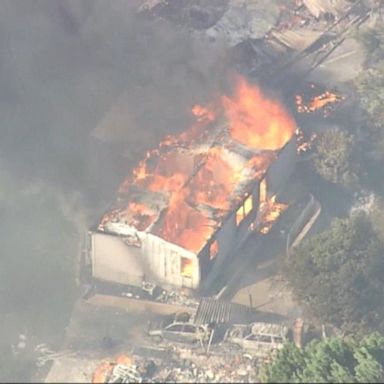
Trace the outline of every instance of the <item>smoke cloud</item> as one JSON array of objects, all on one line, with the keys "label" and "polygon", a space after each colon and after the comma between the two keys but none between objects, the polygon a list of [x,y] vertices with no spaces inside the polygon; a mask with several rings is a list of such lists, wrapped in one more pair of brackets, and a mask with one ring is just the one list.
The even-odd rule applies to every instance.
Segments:
[{"label": "smoke cloud", "polygon": [[34,0],[2,0],[0,18],[0,44],[2,51],[0,62],[0,82],[2,91],[0,95],[0,176],[1,180],[0,198],[2,255],[0,260],[2,276],[0,285],[1,311],[8,317],[10,329],[4,328],[2,338],[27,329],[37,333],[62,330],[68,319],[76,292],[74,267],[83,233],[102,213],[121,179],[140,158],[145,150],[154,146],[164,134],[182,130],[190,124],[190,109],[196,103],[204,103],[227,84],[225,47],[194,39],[184,31],[159,20],[146,20],[135,13],[140,2],[133,0],[116,0],[109,2],[102,0]]}]

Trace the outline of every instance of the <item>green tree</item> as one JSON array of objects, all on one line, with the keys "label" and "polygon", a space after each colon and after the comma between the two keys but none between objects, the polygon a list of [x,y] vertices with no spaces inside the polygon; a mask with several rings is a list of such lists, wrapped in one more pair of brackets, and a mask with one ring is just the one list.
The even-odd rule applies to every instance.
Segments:
[{"label": "green tree", "polygon": [[313,165],[317,173],[325,179],[333,183],[337,183],[347,187],[352,187],[358,185],[358,173],[356,157],[357,152],[354,144],[354,140],[353,136],[338,128],[333,128],[324,132],[318,139],[315,152],[313,159]]},{"label": "green tree", "polygon": [[367,65],[380,61],[384,56],[384,30],[382,22],[374,27],[367,28],[360,30],[355,30],[354,36],[359,42],[362,46],[367,59],[366,60]]},{"label": "green tree", "polygon": [[264,380],[269,382],[268,378],[272,378],[272,382],[278,382],[289,383],[287,382],[298,380],[299,377],[306,364],[305,357],[301,350],[297,348],[294,344],[289,342],[284,347],[279,353],[278,358],[278,364],[272,364],[266,366],[266,371],[261,375],[264,375]]},{"label": "green tree", "polygon": [[283,271],[291,285],[294,293],[298,300],[312,317],[341,328],[345,331],[379,327],[383,313],[384,299],[383,295],[384,283],[384,255],[383,245],[379,240],[370,222],[364,214],[347,219],[336,219],[328,230],[305,241],[296,249],[290,258],[286,260]]},{"label": "green tree", "polygon": [[282,350],[278,352],[273,361],[262,368],[260,377],[263,382],[281,382],[304,383],[312,382],[327,383],[366,382],[382,382],[384,378],[383,367],[384,345],[384,337],[377,333],[373,333],[359,340],[349,339],[344,340],[339,337],[334,337],[323,340],[316,340],[307,345],[304,349],[299,349],[291,343],[287,343]]},{"label": "green tree", "polygon": [[384,339],[377,333],[373,333],[362,340],[360,344],[356,346],[354,353],[354,357],[357,362],[355,367],[356,379],[361,382],[382,382],[384,378],[384,357],[382,352],[384,349]]},{"label": "green tree", "polygon": [[355,84],[361,105],[365,114],[365,117],[363,121],[363,133],[365,133],[365,145],[372,155],[380,160],[383,160],[384,138],[384,60],[365,71],[356,79]]},{"label": "green tree", "polygon": [[376,198],[372,208],[369,214],[370,219],[372,223],[373,229],[376,233],[380,241],[384,244],[384,213],[383,215],[384,209],[384,199],[382,198]]},{"label": "green tree", "polygon": [[364,155],[363,167],[366,171],[365,174],[366,178],[365,183],[382,195],[384,195],[384,187],[381,181],[384,176],[384,82],[384,59],[366,70],[355,80],[358,98],[362,108],[360,134],[361,132],[361,145]]},{"label": "green tree", "polygon": [[355,83],[359,94],[362,106],[374,124],[380,127],[384,127],[384,122],[382,118],[384,117],[384,112],[382,108],[384,104],[384,61],[382,61],[365,71],[358,77]]}]

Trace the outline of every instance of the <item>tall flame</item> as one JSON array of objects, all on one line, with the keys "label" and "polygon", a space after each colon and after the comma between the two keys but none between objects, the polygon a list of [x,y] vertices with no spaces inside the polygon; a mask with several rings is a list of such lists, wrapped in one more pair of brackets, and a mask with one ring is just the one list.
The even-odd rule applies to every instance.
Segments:
[{"label": "tall flame", "polygon": [[239,78],[235,91],[234,97],[223,96],[222,101],[225,113],[229,121],[231,134],[234,139],[247,146],[257,149],[263,149],[276,150],[282,148],[291,137],[296,128],[293,120],[281,104],[264,96],[259,88],[249,86],[243,78]]}]

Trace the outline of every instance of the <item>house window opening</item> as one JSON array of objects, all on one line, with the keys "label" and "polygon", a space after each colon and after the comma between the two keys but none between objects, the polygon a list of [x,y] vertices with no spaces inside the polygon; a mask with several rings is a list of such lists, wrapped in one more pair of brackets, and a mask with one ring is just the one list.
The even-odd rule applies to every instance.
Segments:
[{"label": "house window opening", "polygon": [[210,251],[209,260],[213,260],[215,259],[217,255],[219,250],[218,247],[218,242],[219,241],[215,240],[210,244]]},{"label": "house window opening", "polygon": [[236,213],[236,225],[239,226],[240,224],[248,214],[252,211],[253,207],[253,204],[252,195],[249,195],[238,209]]},{"label": "house window opening", "polygon": [[188,258],[181,257],[181,270],[180,272],[183,277],[193,278],[194,265],[193,260]]}]

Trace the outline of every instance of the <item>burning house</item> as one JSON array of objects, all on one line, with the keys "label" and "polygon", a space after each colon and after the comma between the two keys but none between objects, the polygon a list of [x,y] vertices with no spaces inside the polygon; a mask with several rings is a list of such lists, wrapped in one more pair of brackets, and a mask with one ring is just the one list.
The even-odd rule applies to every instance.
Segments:
[{"label": "burning house", "polygon": [[157,148],[149,152],[120,187],[117,200],[89,234],[86,261],[94,281],[114,283],[124,286],[142,287],[145,282],[167,289],[182,289],[198,291],[204,281],[229,258],[238,257],[233,249],[252,233],[264,237],[287,205],[278,201],[278,195],[294,168],[296,157],[296,128],[294,120],[279,102],[267,98],[257,87],[251,86],[243,79],[239,77],[233,96],[220,96],[217,101],[208,107],[195,106],[192,111],[196,122],[187,130],[177,135],[166,137]]}]

